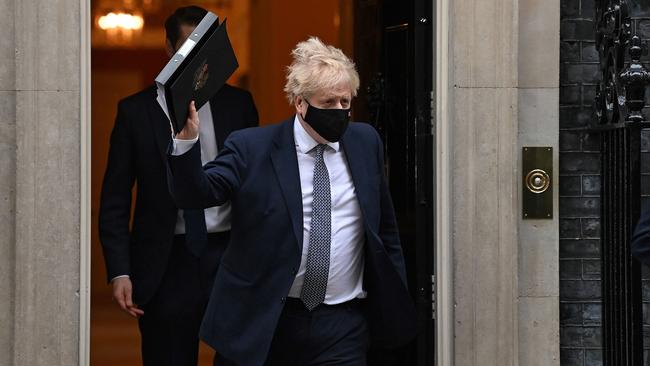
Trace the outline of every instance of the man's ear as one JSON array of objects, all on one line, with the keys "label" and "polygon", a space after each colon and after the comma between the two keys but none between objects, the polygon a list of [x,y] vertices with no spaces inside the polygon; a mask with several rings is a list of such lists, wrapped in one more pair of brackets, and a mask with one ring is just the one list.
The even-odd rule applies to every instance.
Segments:
[{"label": "man's ear", "polygon": [[173,58],[172,57],[175,53],[176,52],[169,39],[166,39],[166,43],[165,48],[167,54],[169,58]]},{"label": "man's ear", "polygon": [[295,96],[294,99],[294,106],[297,114],[302,114],[301,107],[301,106],[303,99],[301,96]]},{"label": "man's ear", "polygon": [[302,98],[299,96],[295,96],[294,99],[294,106],[298,107],[301,103],[302,102]]}]

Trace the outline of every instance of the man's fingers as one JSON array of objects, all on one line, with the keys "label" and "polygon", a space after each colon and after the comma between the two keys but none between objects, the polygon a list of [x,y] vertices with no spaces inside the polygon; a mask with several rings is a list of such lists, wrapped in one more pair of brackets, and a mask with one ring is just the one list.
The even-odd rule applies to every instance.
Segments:
[{"label": "man's fingers", "polygon": [[137,305],[133,305],[131,306],[126,308],[125,310],[132,316],[137,318],[143,315],[144,315],[144,311],[138,308],[137,309]]},{"label": "man's fingers", "polygon": [[130,315],[136,318],[140,317],[139,316],[139,314],[132,309],[130,307],[127,311],[129,314]]},{"label": "man's fingers", "polygon": [[137,318],[145,313],[136,307],[138,306],[132,303],[132,286],[124,286],[122,292],[123,290],[123,299],[124,305],[123,309],[128,312],[132,316]]},{"label": "man's fingers", "polygon": [[127,308],[125,299],[122,293],[119,293],[114,296],[115,301],[117,302],[121,309],[127,311],[128,308]]},{"label": "man's fingers", "polygon": [[196,109],[195,102],[196,101],[191,101],[190,106],[190,116],[193,121],[196,121],[198,117],[198,113]]},{"label": "man's fingers", "polygon": [[128,288],[128,287],[124,289],[125,300],[126,306],[130,308],[133,307],[132,296],[132,292],[131,288]]},{"label": "man's fingers", "polygon": [[189,111],[185,126],[183,128],[176,136],[175,138],[183,140],[191,140],[197,137],[199,133],[199,118],[194,101],[191,101],[189,105]]},{"label": "man's fingers", "polygon": [[195,102],[191,101],[189,109],[189,116],[188,118],[190,123],[193,130],[198,130],[199,120],[198,113],[196,109]]},{"label": "man's fingers", "polygon": [[123,311],[129,312],[129,307],[132,306],[131,301],[131,296],[132,288],[131,284],[130,279],[126,278],[118,278],[113,281],[113,297]]}]

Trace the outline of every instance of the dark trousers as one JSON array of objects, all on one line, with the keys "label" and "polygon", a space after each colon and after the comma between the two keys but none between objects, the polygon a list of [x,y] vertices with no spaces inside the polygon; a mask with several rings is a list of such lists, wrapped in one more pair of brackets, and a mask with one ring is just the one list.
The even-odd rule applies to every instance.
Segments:
[{"label": "dark trousers", "polygon": [[208,245],[200,258],[195,257],[186,247],[184,235],[175,235],[168,265],[158,290],[149,302],[141,307],[145,314],[139,318],[139,327],[141,335],[143,366],[197,366],[198,354],[198,332],[221,256],[229,241],[229,232],[208,234]]},{"label": "dark trousers", "polygon": [[[330,306],[326,305],[320,305],[311,312],[307,310],[299,299],[288,298],[277,326],[265,366],[366,366],[366,355],[369,345],[369,338],[368,327],[362,300],[355,300],[342,304]],[[214,366],[238,366],[233,362],[217,357]]]}]

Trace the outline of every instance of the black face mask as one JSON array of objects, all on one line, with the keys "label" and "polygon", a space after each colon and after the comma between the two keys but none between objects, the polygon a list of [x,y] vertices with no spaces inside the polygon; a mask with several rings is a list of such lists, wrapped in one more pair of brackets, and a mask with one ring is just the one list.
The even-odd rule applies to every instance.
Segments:
[{"label": "black face mask", "polygon": [[323,138],[330,142],[338,142],[347,128],[350,118],[350,108],[346,109],[322,109],[314,107],[305,100],[307,102],[308,108],[303,120],[307,123]]}]

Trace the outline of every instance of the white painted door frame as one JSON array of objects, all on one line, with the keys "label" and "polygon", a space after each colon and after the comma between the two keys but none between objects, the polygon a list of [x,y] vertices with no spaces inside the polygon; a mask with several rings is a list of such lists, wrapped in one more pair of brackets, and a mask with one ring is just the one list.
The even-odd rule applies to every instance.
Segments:
[{"label": "white painted door frame", "polygon": [[80,75],[80,152],[80,174],[81,178],[80,207],[80,249],[79,317],[79,366],[89,366],[90,344],[90,292],[91,274],[90,270],[91,260],[91,165],[92,158],[91,151],[91,28],[92,24],[91,11],[91,0],[80,0],[80,55],[79,59]]},{"label": "white painted door frame", "polygon": [[435,244],[436,260],[435,264],[436,282],[435,296],[436,306],[436,354],[437,366],[453,366],[454,324],[453,267],[452,228],[451,224],[452,210],[452,187],[451,183],[452,175],[451,154],[453,150],[451,144],[452,113],[450,108],[452,95],[449,83],[451,66],[449,62],[450,32],[450,0],[436,0],[436,25],[434,43],[436,58],[434,66],[436,95],[435,118],[436,149],[435,153],[436,165],[435,182],[436,188],[435,229]]}]

